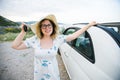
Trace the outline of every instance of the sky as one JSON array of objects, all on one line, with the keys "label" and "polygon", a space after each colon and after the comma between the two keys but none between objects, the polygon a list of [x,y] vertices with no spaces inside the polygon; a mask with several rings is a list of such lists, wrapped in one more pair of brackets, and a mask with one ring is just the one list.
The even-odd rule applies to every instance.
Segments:
[{"label": "sky", "polygon": [[114,22],[119,21],[120,23],[120,0],[0,0],[0,15],[5,17],[13,21],[38,21],[43,17],[49,14],[54,14],[56,17],[58,22],[65,23],[73,23],[86,22],[95,21],[99,23],[102,22]]}]

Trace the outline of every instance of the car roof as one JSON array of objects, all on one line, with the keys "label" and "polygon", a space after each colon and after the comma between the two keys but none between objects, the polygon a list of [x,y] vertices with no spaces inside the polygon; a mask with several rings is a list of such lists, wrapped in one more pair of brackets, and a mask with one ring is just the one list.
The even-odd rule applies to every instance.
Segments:
[{"label": "car roof", "polygon": [[[95,26],[99,26],[110,27],[117,27],[118,28],[118,32],[120,35],[120,22],[109,22],[105,23],[99,23]],[[75,23],[72,25],[87,25],[89,23]]]}]

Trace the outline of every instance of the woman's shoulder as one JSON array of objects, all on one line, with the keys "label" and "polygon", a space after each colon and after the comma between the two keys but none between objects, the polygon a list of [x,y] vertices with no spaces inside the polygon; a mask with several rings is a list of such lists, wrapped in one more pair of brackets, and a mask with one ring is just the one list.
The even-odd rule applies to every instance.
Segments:
[{"label": "woman's shoulder", "polygon": [[38,39],[39,38],[35,35],[33,36],[32,36],[28,38],[25,39],[27,40],[34,40],[34,41]]},{"label": "woman's shoulder", "polygon": [[58,35],[55,40],[56,45],[60,46],[61,45],[66,42],[66,35]]},{"label": "woman's shoulder", "polygon": [[59,35],[55,38],[58,39],[62,39],[67,36],[65,35]]},{"label": "woman's shoulder", "polygon": [[33,36],[25,39],[27,40],[24,41],[24,42],[28,48],[37,46],[35,45],[38,41],[38,39],[36,35]]},{"label": "woman's shoulder", "polygon": [[55,40],[58,41],[65,41],[67,36],[65,35],[58,35]]}]

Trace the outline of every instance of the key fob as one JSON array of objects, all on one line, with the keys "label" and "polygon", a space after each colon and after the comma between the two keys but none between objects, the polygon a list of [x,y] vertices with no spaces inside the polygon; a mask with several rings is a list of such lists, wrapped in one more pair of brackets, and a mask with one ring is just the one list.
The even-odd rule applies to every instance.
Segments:
[{"label": "key fob", "polygon": [[27,32],[27,26],[25,24],[23,27],[25,32]]}]

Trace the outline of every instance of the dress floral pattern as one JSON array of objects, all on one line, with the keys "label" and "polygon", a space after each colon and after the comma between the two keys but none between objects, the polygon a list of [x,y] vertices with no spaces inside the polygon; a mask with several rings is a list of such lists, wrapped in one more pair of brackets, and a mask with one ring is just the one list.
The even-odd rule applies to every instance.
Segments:
[{"label": "dress floral pattern", "polygon": [[40,40],[36,37],[38,36],[34,36],[25,40],[24,42],[27,47],[30,48],[34,48],[35,52],[34,57],[34,80],[60,80],[59,70],[58,65],[57,58],[56,60],[57,51],[60,45],[66,42],[66,36],[62,35],[60,35],[55,39],[54,39],[52,48],[46,49],[41,48],[40,44]]}]

